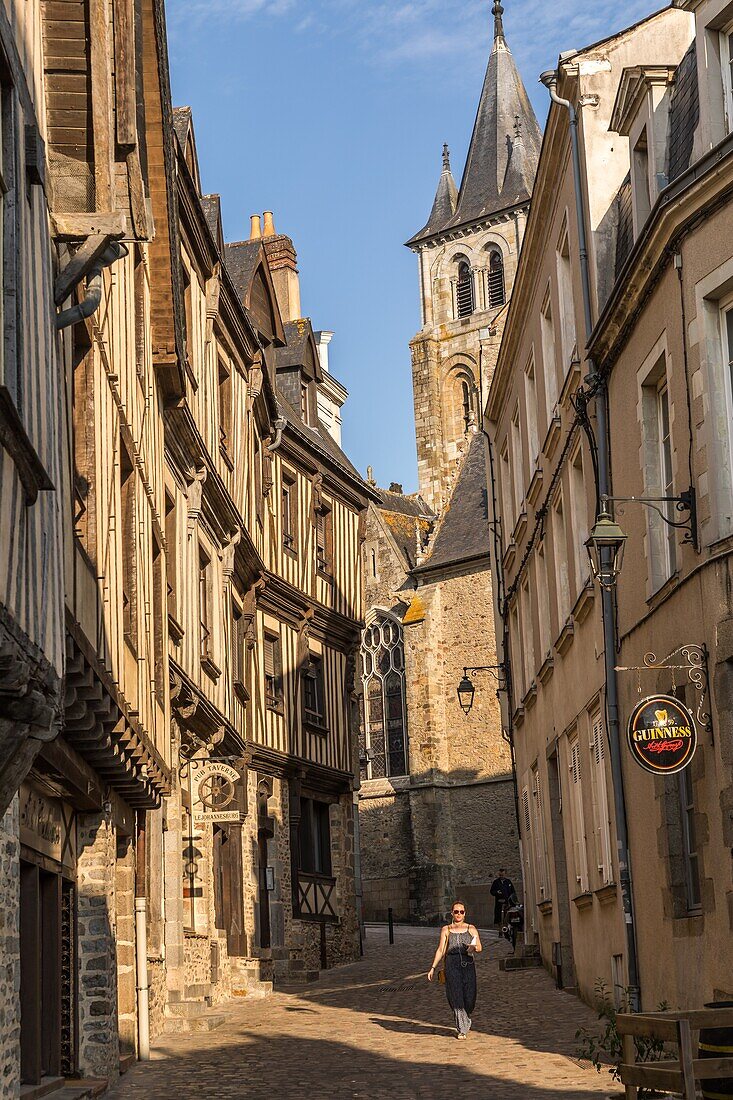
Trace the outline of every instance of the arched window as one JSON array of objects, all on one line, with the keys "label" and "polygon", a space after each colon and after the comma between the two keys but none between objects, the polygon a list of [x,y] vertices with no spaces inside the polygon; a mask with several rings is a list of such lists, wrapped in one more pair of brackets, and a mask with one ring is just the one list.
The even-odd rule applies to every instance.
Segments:
[{"label": "arched window", "polygon": [[498,249],[491,249],[489,267],[487,275],[487,298],[488,308],[494,308],[504,305],[506,300],[505,292],[504,265],[502,254]]},{"label": "arched window", "polygon": [[465,260],[460,260],[458,267],[458,278],[456,294],[457,296],[457,314],[459,318],[471,315],[474,311],[474,302],[473,281],[470,266]]},{"label": "arched window", "polygon": [[362,642],[363,706],[361,749],[361,779],[373,779],[391,776],[401,776],[407,774],[407,731],[405,701],[404,647],[402,626],[397,620],[385,613],[378,613],[376,617],[365,629]]},{"label": "arched window", "polygon": [[461,381],[463,417],[465,431],[468,431],[472,424],[473,420],[473,413],[470,388],[468,380],[464,378]]}]

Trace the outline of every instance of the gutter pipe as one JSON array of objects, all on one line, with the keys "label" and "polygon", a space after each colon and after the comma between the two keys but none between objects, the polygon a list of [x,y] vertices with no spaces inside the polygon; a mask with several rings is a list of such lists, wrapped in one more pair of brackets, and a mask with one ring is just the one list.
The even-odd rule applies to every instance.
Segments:
[{"label": "gutter pipe", "polygon": [[128,250],[124,245],[116,241],[111,241],[109,245],[89,270],[87,277],[87,294],[81,302],[69,308],[58,313],[56,317],[56,329],[60,331],[70,326],[80,322],[94,314],[100,305],[102,289],[102,270],[127,254]]},{"label": "gutter pipe", "polygon": [[[615,664],[616,653],[614,598],[608,589],[601,587],[607,720],[609,737],[621,891],[626,935],[630,1009],[638,1012],[641,1004],[641,994],[636,941],[635,920],[628,834],[628,826],[621,754],[617,675]],[[586,341],[587,347],[593,328],[591,292],[584,203],[578,133],[578,115],[572,103],[557,94],[558,70],[547,70],[539,78],[548,90],[552,102],[567,110],[570,130]],[[598,488],[601,495],[611,496],[608,392],[606,384],[601,378],[593,359],[587,355],[589,384],[595,397],[598,423]]]}]

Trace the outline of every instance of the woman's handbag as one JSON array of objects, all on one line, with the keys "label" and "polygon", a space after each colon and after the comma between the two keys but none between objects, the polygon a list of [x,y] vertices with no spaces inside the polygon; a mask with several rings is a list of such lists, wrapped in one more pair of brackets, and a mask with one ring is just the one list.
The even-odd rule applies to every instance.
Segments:
[{"label": "woman's handbag", "polygon": [[444,985],[446,982],[446,976],[444,967],[442,967],[437,971],[437,975],[439,984]]}]

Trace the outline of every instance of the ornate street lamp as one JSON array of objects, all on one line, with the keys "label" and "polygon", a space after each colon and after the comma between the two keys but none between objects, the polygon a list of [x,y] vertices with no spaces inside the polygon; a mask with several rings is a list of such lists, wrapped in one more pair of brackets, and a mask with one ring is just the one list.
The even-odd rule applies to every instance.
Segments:
[{"label": "ornate street lamp", "polygon": [[604,510],[598,516],[586,544],[593,578],[604,588],[611,590],[615,585],[622,566],[626,541],[628,537],[608,512]]},{"label": "ornate street lamp", "polygon": [[470,712],[473,706],[475,691],[475,686],[467,674],[467,670],[464,670],[464,674],[458,686],[457,692],[460,706],[466,716]]},{"label": "ornate street lamp", "polygon": [[502,675],[505,670],[503,665],[464,667],[463,676],[458,686],[457,691],[459,703],[464,714],[468,715],[473,707],[475,692],[475,687],[468,673],[489,672],[496,678],[499,686],[498,691],[503,690]]}]

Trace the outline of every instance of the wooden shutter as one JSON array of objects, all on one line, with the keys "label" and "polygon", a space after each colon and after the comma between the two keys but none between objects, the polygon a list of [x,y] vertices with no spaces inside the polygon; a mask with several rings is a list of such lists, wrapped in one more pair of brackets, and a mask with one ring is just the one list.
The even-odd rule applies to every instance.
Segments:
[{"label": "wooden shutter", "polygon": [[538,892],[538,900],[544,900],[550,896],[547,872],[547,864],[545,846],[545,828],[540,774],[538,768],[534,768],[532,773],[533,795],[535,814],[534,842],[536,881]]},{"label": "wooden shutter", "polygon": [[613,866],[608,791],[606,777],[606,736],[601,711],[597,710],[591,717],[591,733],[590,746],[593,775],[594,824],[599,875],[604,885],[613,881]]},{"label": "wooden shutter", "polygon": [[569,767],[571,783],[573,845],[576,883],[582,893],[588,889],[587,855],[585,842],[582,791],[580,745],[577,736],[569,745]]},{"label": "wooden shutter", "polygon": [[525,900],[525,912],[528,917],[532,929],[536,928],[536,914],[534,900],[535,892],[534,887],[533,862],[531,856],[533,839],[532,831],[529,789],[525,786],[522,791],[521,798],[521,814],[524,834],[522,838],[524,863],[525,867],[525,888],[529,896]]}]

